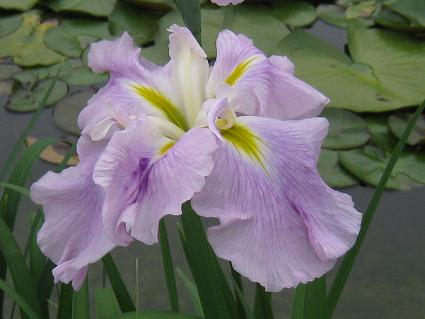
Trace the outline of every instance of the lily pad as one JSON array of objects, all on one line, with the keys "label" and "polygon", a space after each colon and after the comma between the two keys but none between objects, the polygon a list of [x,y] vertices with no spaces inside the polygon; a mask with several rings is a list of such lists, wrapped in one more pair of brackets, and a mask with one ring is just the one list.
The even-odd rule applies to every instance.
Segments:
[{"label": "lily pad", "polygon": [[330,24],[341,28],[345,28],[346,26],[345,11],[342,7],[337,5],[333,5],[321,4],[316,9],[316,13],[319,18]]},{"label": "lily pad", "polygon": [[332,187],[342,188],[356,185],[358,182],[358,180],[350,174],[339,164],[338,157],[338,152],[330,150],[322,149],[320,155],[318,163],[318,169],[321,176],[326,183],[327,184]]},{"label": "lily pad", "polygon": [[372,1],[363,1],[357,4],[350,6],[346,9],[345,16],[347,19],[351,19],[366,18],[370,17],[372,14],[376,9],[378,5],[376,1],[374,0],[370,0]]},{"label": "lily pad", "polygon": [[132,0],[132,2],[143,7],[144,7],[155,10],[168,12],[176,8],[175,3],[175,1],[171,0]]},{"label": "lily pad", "polygon": [[5,80],[11,78],[12,75],[20,71],[21,69],[17,66],[13,64],[0,64],[0,80]]},{"label": "lily pad", "polygon": [[279,3],[272,3],[274,15],[283,21],[288,25],[294,27],[301,27],[312,24],[316,19],[316,14],[315,9],[313,5],[305,1],[289,0],[284,1],[280,1]]},{"label": "lily pad", "polygon": [[406,18],[390,10],[385,8],[381,8],[373,17],[376,24],[387,27],[387,28],[402,31],[416,32],[424,29],[425,27],[413,23]]},{"label": "lily pad", "polygon": [[13,9],[23,11],[25,11],[33,7],[39,0],[0,0],[0,8],[5,9]]},{"label": "lily pad", "polygon": [[158,21],[159,17],[156,13],[144,11],[141,11],[140,8],[132,4],[124,2],[118,2],[116,5],[114,10],[109,17],[109,23],[111,30],[114,35],[121,35],[125,30],[129,33],[137,44],[142,45],[153,40],[158,30]]},{"label": "lily pad", "polygon": [[[339,160],[343,167],[355,176],[366,183],[376,187],[389,160],[389,155],[384,154],[380,149],[370,146],[363,147],[365,148],[339,152]],[[402,190],[407,190],[413,187],[425,184],[425,154],[404,152],[400,157],[393,170],[386,186],[387,189]]]},{"label": "lily pad", "polygon": [[116,0],[49,0],[44,2],[48,7],[57,12],[71,12],[82,13],[91,15],[95,16],[106,17],[112,12]]},{"label": "lily pad", "polygon": [[324,148],[335,149],[349,149],[361,146],[369,140],[369,136],[366,124],[361,117],[349,111],[334,109],[325,109],[322,115],[328,119],[330,125],[328,134],[323,144]]},{"label": "lily pad", "polygon": [[55,106],[53,113],[53,120],[57,126],[66,132],[75,135],[80,135],[80,129],[77,124],[78,116],[82,109],[87,105],[87,101],[92,97],[95,92],[94,90],[89,90],[87,91],[79,92],[67,97]]},{"label": "lily pad", "polygon": [[422,100],[425,89],[425,41],[414,40],[396,33],[380,30],[366,30],[362,28],[350,33],[350,50],[353,57],[353,61],[334,47],[300,30],[295,30],[278,44],[275,54],[288,55],[296,65],[296,75],[329,96],[331,100],[329,107],[341,108],[359,112],[382,112],[418,104]]},{"label": "lily pad", "polygon": [[13,85],[14,84],[10,81],[0,81],[0,97],[7,97],[11,94]]},{"label": "lily pad", "polygon": [[[51,81],[46,80],[40,82],[32,89],[22,87],[18,87],[13,93],[9,102],[6,106],[6,108],[12,111],[17,112],[27,112],[36,110],[41,101],[46,93]],[[54,104],[61,100],[65,96],[67,92],[67,85],[62,81],[57,80],[55,84],[53,89],[47,101],[46,105],[49,106]]]},{"label": "lily pad", "polygon": [[44,35],[47,30],[55,26],[54,22],[45,22],[40,24],[40,18],[37,14],[23,14],[23,20],[21,26],[13,32],[6,36],[0,39],[0,58],[12,56],[15,64],[24,66],[47,65],[62,62],[63,57],[45,46],[43,42]]},{"label": "lily pad", "polygon": [[[411,112],[407,114],[395,114],[391,115],[388,119],[388,124],[390,128],[394,135],[400,138],[404,131],[412,115]],[[417,121],[413,130],[407,140],[407,144],[412,145],[423,144],[425,141],[425,115],[422,115]]]},{"label": "lily pad", "polygon": [[381,115],[368,115],[363,118],[367,124],[368,130],[370,136],[370,140],[377,146],[386,152],[391,153],[395,146],[398,140],[389,128],[388,123],[388,117],[385,113]]},{"label": "lily pad", "polygon": [[386,4],[392,11],[394,11],[407,18],[414,23],[425,27],[425,1],[421,0],[397,0],[395,1],[387,1]]},{"label": "lily pad", "polygon": [[0,37],[2,37],[13,32],[14,31],[22,24],[22,16],[20,15],[11,15],[13,16],[8,16],[1,18],[0,19]]},{"label": "lily pad", "polygon": [[[49,146],[40,154],[40,158],[45,161],[49,163],[56,164],[60,164],[63,160],[65,156],[71,148],[71,147],[68,143],[60,142]],[[79,160],[77,155],[73,155],[66,164],[69,166],[74,166],[78,164]],[[27,146],[30,146],[38,140],[36,138],[29,136],[26,140]]]},{"label": "lily pad", "polygon": [[81,56],[83,50],[87,47],[89,43],[96,41],[99,39],[105,39],[110,37],[111,35],[109,31],[108,23],[104,22],[84,19],[75,19],[71,20],[64,20],[58,27],[50,29],[45,35],[44,42],[49,48],[63,55],[76,58]]}]

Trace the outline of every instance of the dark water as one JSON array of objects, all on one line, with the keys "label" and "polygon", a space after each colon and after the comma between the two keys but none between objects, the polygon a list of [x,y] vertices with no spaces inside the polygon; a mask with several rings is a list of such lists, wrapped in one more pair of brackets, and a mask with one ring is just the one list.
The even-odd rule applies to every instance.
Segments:
[{"label": "dark water", "polygon": [[[335,315],[335,319],[374,319],[378,318],[395,319],[405,318],[414,319],[425,319],[425,188],[417,188],[410,191],[385,193],[364,245]],[[114,255],[131,292],[136,296],[136,281],[135,260],[138,259],[139,269],[139,309],[167,309],[168,299],[162,271],[162,265],[159,247],[134,244],[128,248],[115,250]],[[8,113],[0,106],[0,127],[1,131],[0,148],[0,165],[3,164],[13,145],[31,115]],[[328,26],[318,21],[310,31],[342,49],[346,41],[345,31]],[[178,219],[170,217],[167,222],[175,265],[189,274],[176,231],[175,224]],[[288,318],[293,290],[289,289],[273,296],[276,318]],[[55,127],[51,119],[51,110],[46,110],[33,135],[38,137],[63,136],[62,132]],[[29,215],[35,208],[29,201],[23,201],[16,229],[18,238],[24,239],[29,228]],[[364,211],[373,192],[372,188],[360,186],[344,190],[352,196],[358,209]],[[101,287],[101,267],[97,264],[92,267],[89,275],[93,292],[95,287]],[[178,286],[182,296],[182,308],[189,312],[193,311],[187,292],[179,279]],[[47,164],[39,163],[34,171],[34,180],[51,166]],[[252,295],[252,284],[246,283],[248,294]]]}]

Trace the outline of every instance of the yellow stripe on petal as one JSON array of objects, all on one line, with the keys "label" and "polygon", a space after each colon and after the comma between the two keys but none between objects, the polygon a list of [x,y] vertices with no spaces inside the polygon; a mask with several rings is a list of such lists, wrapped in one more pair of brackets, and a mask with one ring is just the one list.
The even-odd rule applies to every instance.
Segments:
[{"label": "yellow stripe on petal", "polygon": [[186,131],[188,127],[185,120],[183,115],[175,105],[165,96],[161,92],[154,88],[138,85],[133,85],[134,90],[141,96],[150,104],[157,109],[164,113],[168,120],[176,125],[182,129]]},{"label": "yellow stripe on petal", "polygon": [[175,141],[171,141],[165,144],[160,148],[158,152],[160,156],[165,155],[168,151],[170,149],[174,146],[176,142]]},{"label": "yellow stripe on petal", "polygon": [[226,79],[225,82],[229,85],[234,85],[246,72],[249,68],[251,66],[252,66],[259,57],[257,56],[253,56],[245,60],[236,66],[231,73]]},{"label": "yellow stripe on petal", "polygon": [[267,170],[265,164],[265,159],[261,149],[262,140],[251,130],[247,127],[243,125],[239,124],[234,124],[231,128],[221,131],[221,134],[225,140],[231,143],[238,151],[238,152],[247,156],[253,161],[260,165],[267,173]]}]

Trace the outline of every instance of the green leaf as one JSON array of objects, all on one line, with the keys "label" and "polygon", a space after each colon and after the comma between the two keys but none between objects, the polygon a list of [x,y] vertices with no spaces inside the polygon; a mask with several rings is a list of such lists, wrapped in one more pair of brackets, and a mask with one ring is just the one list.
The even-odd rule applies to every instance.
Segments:
[{"label": "green leaf", "polygon": [[95,16],[103,17],[107,17],[112,12],[116,0],[48,0],[44,2],[48,7],[57,12],[71,12],[87,14]]},{"label": "green leaf", "polygon": [[299,284],[296,290],[293,303],[291,314],[291,319],[323,319],[325,314],[326,308],[326,280],[324,276],[306,284]]},{"label": "green leaf", "polygon": [[182,281],[184,285],[188,291],[190,298],[195,309],[196,313],[199,317],[204,317],[203,309],[202,306],[197,288],[195,284],[189,279],[187,275],[186,275],[178,268],[176,268],[176,272]]},{"label": "green leaf", "polygon": [[374,0],[370,0],[368,1],[363,1],[347,8],[345,14],[346,18],[351,20],[361,18],[366,18],[370,17],[375,10],[377,6],[377,2]]},{"label": "green leaf", "polygon": [[56,105],[53,111],[53,120],[56,125],[64,131],[68,133],[76,135],[80,135],[80,129],[77,124],[78,115],[83,108],[87,105],[87,101],[92,97],[95,92],[92,90],[88,90],[86,91],[78,92],[69,96],[65,98],[60,102]]},{"label": "green leaf", "polygon": [[350,48],[354,61],[330,45],[300,30],[294,31],[280,42],[275,53],[289,56],[296,65],[296,75],[321,91],[330,98],[330,107],[341,108],[359,112],[380,112],[418,104],[418,99],[425,90],[425,82],[420,80],[425,74],[425,42],[415,41],[397,34],[390,34],[381,30],[362,30],[350,32]]},{"label": "green leaf", "polygon": [[[13,93],[8,104],[5,106],[8,110],[16,112],[27,112],[36,110],[38,106],[42,100],[51,82],[46,80],[38,83],[35,87],[31,89],[22,87],[18,87]],[[60,100],[66,95],[67,91],[67,86],[64,82],[60,81],[56,81],[55,85],[45,104],[49,106],[54,104]]]},{"label": "green leaf", "polygon": [[174,271],[174,268],[170,249],[165,221],[162,219],[159,225],[159,233],[161,250],[164,270],[164,272],[167,284],[167,288],[172,311],[179,312],[179,302]]},{"label": "green leaf", "polygon": [[326,108],[321,114],[328,119],[330,125],[328,134],[325,139],[323,145],[325,148],[332,149],[349,149],[361,146],[369,140],[369,136],[366,124],[361,117],[351,112],[343,110],[333,109]]},{"label": "green leaf", "polygon": [[201,44],[201,21],[200,4],[200,0],[175,0],[178,9],[181,15],[185,25],[190,30],[197,41]]},{"label": "green leaf", "polygon": [[[395,114],[391,115],[388,119],[388,123],[389,127],[396,137],[400,138],[405,128],[413,115],[412,113],[407,113],[405,114]],[[407,141],[407,144],[411,145],[422,144],[425,142],[425,116],[421,115]]]},{"label": "green leaf", "polygon": [[233,309],[229,308],[229,302],[231,302],[235,308],[235,301],[233,297],[229,300],[226,300],[223,280],[226,280],[219,273],[220,269],[206,237],[201,220],[194,212],[191,207],[189,202],[185,202],[182,207],[183,213],[181,218],[184,234],[181,232],[181,237],[185,254],[198,290],[203,309],[205,315],[205,319],[226,318],[235,318],[231,316],[232,311],[236,311],[236,308]]},{"label": "green leaf", "polygon": [[57,314],[57,319],[72,319],[73,297],[73,289],[71,284],[62,284],[60,285],[59,306]]},{"label": "green leaf", "polygon": [[26,197],[29,197],[30,195],[30,193],[28,189],[24,187],[17,185],[12,184],[3,182],[0,182],[0,187],[4,187],[12,190],[17,192]]},{"label": "green leaf", "polygon": [[82,286],[79,291],[74,292],[73,305],[73,319],[90,319],[90,311],[89,292],[88,279],[87,276]]},{"label": "green leaf", "polygon": [[392,151],[396,144],[397,140],[390,130],[387,121],[388,117],[385,113],[381,115],[369,115],[364,117],[365,122],[366,121],[370,138],[373,143],[384,151],[388,153]]},{"label": "green leaf", "polygon": [[414,23],[425,27],[425,2],[421,0],[397,0],[395,1],[388,1],[386,4],[390,9],[394,11],[407,18]]},{"label": "green leaf", "polygon": [[[10,16],[5,16],[1,18],[0,19],[0,38],[5,36],[11,33],[17,29],[22,23],[22,16],[20,15],[12,15]],[[0,7],[2,2],[3,1],[0,1]],[[13,1],[15,4],[15,0],[10,0]]]},{"label": "green leaf", "polygon": [[381,9],[373,15],[374,20],[376,24],[384,26],[387,28],[402,31],[415,32],[423,29],[425,27],[414,24],[406,18],[390,10],[385,8],[381,8]]},{"label": "green leaf", "polygon": [[12,288],[7,285],[6,282],[0,279],[0,289],[5,292],[8,297],[16,303],[29,319],[40,319],[40,318],[23,297]]},{"label": "green leaf", "polygon": [[254,313],[256,318],[259,319],[273,319],[274,317],[272,307],[271,297],[272,297],[271,293],[266,292],[262,286],[258,284],[256,284],[256,289],[254,307]]},{"label": "green leaf", "polygon": [[108,254],[102,258],[103,265],[116,297],[122,312],[130,312],[136,310],[134,304],[126,287],[111,255]]},{"label": "green leaf", "polygon": [[316,19],[316,14],[315,9],[313,5],[305,1],[290,0],[286,0],[278,3],[272,3],[273,11],[274,15],[283,21],[288,25],[292,27],[301,27],[309,25],[313,23]]},{"label": "green leaf", "polygon": [[142,45],[153,40],[158,30],[158,25],[159,15],[153,12],[149,12],[143,11],[138,7],[130,3],[121,1],[116,4],[113,12],[109,17],[109,23],[112,33],[117,36],[121,35],[125,31],[127,31],[138,45]]},{"label": "green leaf", "polygon": [[88,46],[83,37],[89,37],[92,42],[101,39],[111,38],[107,22],[84,19],[74,19],[70,20],[65,20],[57,27],[49,29],[46,33],[44,38],[44,42],[47,47],[65,56],[77,58],[81,56],[83,49]]},{"label": "green leaf", "polygon": [[172,10],[176,8],[175,1],[171,0],[133,0],[131,1],[138,5],[142,6],[141,10],[143,10],[143,7],[154,10],[167,12]]},{"label": "green leaf", "polygon": [[17,66],[13,64],[0,64],[0,80],[6,80],[10,78],[11,78],[11,76],[20,71],[20,68]]},{"label": "green leaf", "polygon": [[[340,151],[339,156],[340,162],[348,171],[361,180],[370,185],[377,186],[390,158],[379,149],[371,146],[367,146],[362,149],[358,149],[347,151]],[[425,184],[425,154],[419,153],[410,153],[406,151],[400,154],[399,159],[390,175],[386,186],[388,189],[403,190],[407,190],[413,187]]]},{"label": "green leaf", "polygon": [[357,184],[358,180],[342,167],[339,163],[338,157],[338,153],[339,152],[325,149],[322,149],[320,155],[318,163],[318,168],[320,175],[327,185],[338,188],[353,186]]},{"label": "green leaf", "polygon": [[17,10],[24,11],[28,10],[34,6],[39,0],[0,0],[0,8],[5,9],[13,9]]},{"label": "green leaf", "polygon": [[321,4],[316,9],[316,13],[319,18],[330,24],[341,28],[345,28],[346,26],[345,14],[345,10],[341,7],[337,5],[333,5]]},{"label": "green leaf", "polygon": [[120,315],[121,313],[119,306],[113,291],[111,288],[104,288],[102,289],[97,289],[95,292],[95,300],[97,319],[113,319]]},{"label": "green leaf", "polygon": [[409,123],[398,142],[388,163],[380,179],[377,187],[363,216],[361,228],[355,244],[351,250],[346,254],[339,268],[328,294],[328,300],[325,319],[331,319],[350,274],[355,261],[361,248],[366,235],[382,196],[384,192],[385,187],[398,160],[409,136],[416,122],[425,109],[425,100],[416,110]]},{"label": "green leaf", "polygon": [[22,15],[23,20],[21,26],[13,32],[0,39],[0,58],[12,56],[15,64],[26,66],[43,65],[48,65],[58,63],[62,61],[63,57],[45,46],[43,42],[44,35],[46,31],[54,26],[54,22],[45,22],[40,24],[40,19],[39,15],[31,13],[27,13]]},{"label": "green leaf", "polygon": [[[31,275],[26,265],[24,257],[17,242],[16,241],[10,229],[3,218],[0,218],[0,249],[6,263],[10,271],[17,294],[18,292],[26,301],[34,311],[37,314],[42,314],[36,296],[36,292]],[[22,308],[22,314],[23,318],[29,318],[26,315],[24,310]]]},{"label": "green leaf", "polygon": [[143,312],[135,313],[137,312],[130,313],[126,313],[116,317],[113,319],[202,319],[202,318],[184,314],[173,312],[151,311],[146,311],[148,312]]}]

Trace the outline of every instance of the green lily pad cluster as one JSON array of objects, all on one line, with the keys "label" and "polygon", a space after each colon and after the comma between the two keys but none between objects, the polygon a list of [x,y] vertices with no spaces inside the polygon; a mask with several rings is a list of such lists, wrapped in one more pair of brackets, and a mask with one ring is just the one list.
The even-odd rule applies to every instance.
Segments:
[{"label": "green lily pad cluster", "polygon": [[[240,5],[221,8],[208,1],[201,1],[202,29],[202,44],[209,58],[213,60],[216,55],[215,41],[219,32],[224,29],[245,34],[253,40],[256,46],[268,54],[286,55],[296,64],[296,75],[328,96],[331,102],[321,116],[326,117],[330,124],[318,165],[322,177],[331,187],[346,187],[362,183],[373,185],[377,184],[394,147],[401,135],[414,109],[425,97],[425,0],[340,0],[319,4],[315,1],[282,0],[278,1],[247,1]],[[108,79],[107,74],[94,74],[87,65],[87,54],[91,43],[103,39],[113,39],[127,31],[142,48],[142,56],[162,65],[168,61],[168,27],[174,23],[182,25],[183,21],[172,0],[0,0],[0,98],[8,97],[5,106],[9,111],[22,112],[34,111],[53,77],[59,78],[46,105],[56,105],[52,114],[55,124],[68,134],[79,135],[80,131],[76,123],[78,115],[89,99]],[[425,184],[425,116],[421,117],[408,140],[408,145],[391,176],[387,188],[402,190]],[[346,30],[347,44],[345,52],[314,36],[308,30],[318,19]]]}]

